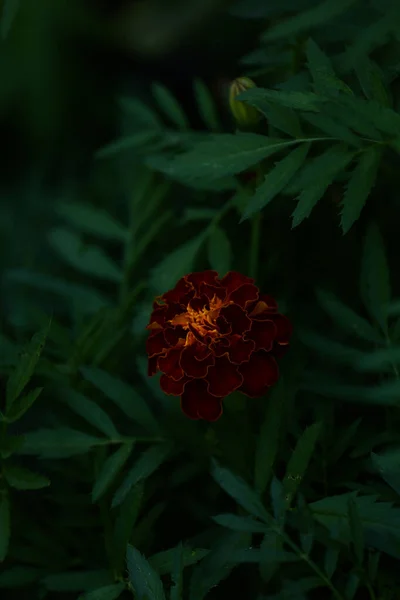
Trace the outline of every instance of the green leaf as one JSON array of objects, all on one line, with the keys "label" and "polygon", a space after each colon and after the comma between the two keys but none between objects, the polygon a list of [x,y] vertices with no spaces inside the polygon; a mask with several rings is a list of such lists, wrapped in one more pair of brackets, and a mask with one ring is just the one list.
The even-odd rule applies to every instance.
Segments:
[{"label": "green leaf", "polygon": [[367,116],[360,111],[355,97],[340,96],[336,99],[330,102],[325,105],[325,113],[329,115],[330,118],[351,130],[356,132],[370,141],[380,142],[382,140],[382,136],[371,120],[370,115]]},{"label": "green leaf", "polygon": [[344,304],[332,293],[321,290],[317,290],[316,294],[318,301],[321,306],[332,319],[336,326],[340,328],[345,332],[352,333],[356,336],[367,341],[380,344],[383,341],[379,334],[366,319],[360,316],[350,308]]},{"label": "green leaf", "polygon": [[117,583],[115,584],[107,585],[79,596],[78,600],[117,600],[124,590],[126,585],[123,583]]},{"label": "green leaf", "polygon": [[0,588],[16,588],[24,586],[31,584],[35,582],[41,578],[43,572],[39,569],[35,567],[31,567],[15,566],[3,571],[0,575]]},{"label": "green leaf", "polygon": [[1,37],[3,41],[7,38],[9,34],[20,7],[20,0],[3,0],[3,4],[1,14],[0,29],[1,33]]},{"label": "green leaf", "polygon": [[343,233],[347,233],[355,222],[359,219],[362,210],[375,184],[378,170],[381,158],[381,152],[372,145],[364,151],[359,157],[358,162],[349,180],[343,199],[343,206],[341,214],[341,225]]},{"label": "green leaf", "polygon": [[308,10],[305,10],[272,27],[263,35],[262,39],[265,43],[281,39],[285,39],[316,27],[323,25],[336,18],[350,8],[357,0],[324,0]]},{"label": "green leaf", "polygon": [[178,156],[171,162],[170,175],[176,174],[181,177],[192,178],[204,178],[210,181],[242,172],[275,153],[307,140],[306,139],[290,140],[276,139],[253,133],[239,133],[235,134],[210,134],[208,140],[200,142],[191,150]]},{"label": "green leaf", "polygon": [[220,127],[216,106],[212,96],[209,90],[202,80],[196,79],[193,84],[194,92],[197,105],[201,118],[210,131],[218,131]]},{"label": "green leaf", "polygon": [[336,75],[330,60],[314,41],[310,38],[307,43],[306,54],[309,68],[313,79],[315,92],[322,95],[336,95],[340,93],[352,93],[348,86],[341,81]]},{"label": "green leaf", "polygon": [[144,147],[151,142],[155,142],[160,136],[160,131],[156,129],[150,129],[148,130],[143,130],[129,136],[118,139],[97,151],[95,155],[97,159],[111,158],[123,152],[134,151],[142,152]]},{"label": "green leaf", "polygon": [[[168,550],[159,552],[149,557],[148,560],[151,565],[160,576],[168,574],[173,574],[175,566],[177,548],[173,548]],[[209,552],[209,550],[198,548],[193,549],[187,546],[182,548],[182,566],[185,567],[193,565],[201,561]]]},{"label": "green leaf", "polygon": [[89,452],[93,447],[104,443],[103,439],[66,427],[51,429],[42,428],[25,434],[24,439],[24,443],[19,454],[36,455],[41,458],[64,458]]},{"label": "green leaf", "polygon": [[164,86],[155,82],[152,86],[152,92],[160,108],[169,120],[176,125],[179,129],[186,130],[190,127],[186,116],[179,103],[170,91]]},{"label": "green leaf", "polygon": [[359,426],[362,420],[361,418],[356,419],[356,420],[343,430],[341,430],[341,436],[336,441],[330,450],[328,456],[328,461],[332,464],[336,464],[343,455],[349,448],[352,441],[357,432]]},{"label": "green leaf", "polygon": [[283,482],[283,486],[286,496],[286,508],[290,507],[292,501],[303,478],[307,470],[310,460],[314,453],[315,447],[322,428],[322,423],[315,423],[306,429],[298,440],[287,466],[285,476]]},{"label": "green leaf", "polygon": [[5,435],[0,438],[1,442],[0,443],[0,454],[1,458],[6,459],[8,458],[21,449],[24,443],[24,436],[13,436]]},{"label": "green leaf", "polygon": [[393,488],[396,493],[400,496],[400,452],[398,448],[394,448],[387,453],[379,455],[371,452],[371,457],[374,465],[378,470],[380,474],[389,486]]},{"label": "green leaf", "polygon": [[234,514],[221,514],[212,518],[218,524],[231,530],[252,533],[265,533],[267,529],[266,525],[255,520],[251,517],[246,517],[238,516]]},{"label": "green leaf", "polygon": [[113,508],[121,504],[133,486],[151,476],[169,457],[171,450],[171,444],[159,444],[151,447],[142,453],[142,454],[133,466],[114,495],[112,503]]},{"label": "green leaf", "polygon": [[113,582],[110,573],[106,570],[94,570],[80,571],[63,572],[49,575],[42,580],[45,586],[49,591],[58,592],[74,592],[91,591],[95,588],[111,585]]},{"label": "green leaf", "polygon": [[8,553],[9,544],[10,538],[10,504],[8,495],[7,490],[3,489],[4,490],[0,490],[0,562],[4,561]]},{"label": "green leaf", "polygon": [[336,570],[338,562],[339,556],[339,551],[335,548],[329,546],[326,550],[324,558],[324,570],[327,575],[329,579],[331,579]]},{"label": "green leaf", "polygon": [[348,502],[348,516],[353,547],[358,564],[362,566],[363,560],[364,550],[364,546],[363,527],[357,505],[353,497],[349,495]]},{"label": "green leaf", "polygon": [[184,215],[182,219],[182,224],[187,224],[188,222],[205,220],[208,221],[214,218],[217,213],[217,210],[213,208],[205,208],[189,207],[185,209]]},{"label": "green leaf", "polygon": [[380,349],[369,354],[361,355],[355,364],[356,368],[362,371],[375,372],[395,372],[395,366],[400,364],[400,347],[389,347]]},{"label": "green leaf", "polygon": [[274,476],[273,476],[270,487],[270,491],[271,503],[275,519],[279,526],[283,528],[284,519],[285,517],[286,505],[288,501],[287,496],[285,499],[285,490],[281,482]]},{"label": "green leaf", "polygon": [[224,230],[217,226],[212,228],[212,229],[208,238],[208,258],[211,269],[216,270],[221,276],[225,274],[230,270],[232,253],[231,249],[231,245],[228,237]]},{"label": "green leaf", "polygon": [[14,488],[20,490],[35,490],[44,488],[50,486],[50,480],[44,476],[33,472],[28,469],[14,465],[10,465],[6,463],[4,467],[4,476],[9,485]]},{"label": "green leaf", "polygon": [[376,224],[371,223],[366,232],[362,262],[360,282],[361,294],[365,306],[372,318],[376,320],[386,335],[388,330],[387,319],[387,308],[391,298],[390,277],[383,240],[379,230]]},{"label": "green leaf", "polygon": [[130,582],[133,588],[137,600],[165,600],[165,596],[161,579],[149,563],[138,550],[129,545],[128,544],[127,555],[127,564]]},{"label": "green leaf", "polygon": [[147,430],[154,432],[159,432],[159,426],[152,413],[147,402],[134,388],[121,380],[100,369],[92,367],[82,367],[81,372],[84,378],[105,394],[128,418],[133,420]]},{"label": "green leaf", "polygon": [[363,356],[362,352],[349,346],[349,345],[338,342],[309,330],[300,330],[299,337],[303,344],[319,353],[322,356],[327,357],[339,364],[354,366],[358,359]]},{"label": "green leaf", "polygon": [[84,203],[74,202],[61,202],[56,205],[57,213],[80,231],[106,239],[117,240],[122,242],[126,242],[128,235],[128,230],[124,227],[104,210]]},{"label": "green leaf", "polygon": [[347,126],[336,119],[325,113],[302,113],[302,118],[322,132],[332,138],[345,142],[351,146],[358,148],[362,147],[362,142],[360,138],[351,131],[347,124]]},{"label": "green leaf", "polygon": [[174,566],[172,574],[173,587],[172,585],[170,595],[170,600],[182,600],[183,592],[183,547],[181,542],[175,549]]},{"label": "green leaf", "polygon": [[134,446],[132,443],[123,445],[111,455],[107,459],[104,463],[100,472],[94,484],[92,491],[92,502],[94,503],[98,501],[110,487],[130,456]]},{"label": "green leaf", "polygon": [[154,267],[151,271],[149,280],[149,284],[153,291],[157,293],[163,293],[170,289],[172,289],[180,278],[192,270],[193,264],[197,254],[207,237],[207,232],[204,232],[175,249],[171,252]]},{"label": "green leaf", "polygon": [[310,145],[304,144],[294,150],[283,159],[275,164],[275,165],[264,178],[264,182],[258,187],[255,193],[250,199],[243,214],[242,221],[248,218],[254,214],[260,211],[281,192],[295,175],[305,161]]},{"label": "green leaf", "polygon": [[359,60],[356,66],[356,73],[365,96],[370,100],[374,100],[383,106],[389,107],[389,100],[387,91],[385,86],[382,72],[378,66],[373,60],[366,56]]},{"label": "green leaf", "polygon": [[314,376],[301,384],[302,389],[330,398],[340,399],[365,404],[384,406],[399,406],[400,383],[396,380],[387,382],[380,385],[373,386],[349,385],[338,383],[335,381],[329,381],[325,376],[324,381],[318,380]]},{"label": "green leaf", "polygon": [[270,520],[270,516],[264,507],[258,494],[248,486],[248,485],[244,480],[227,469],[220,466],[213,460],[212,475],[219,486],[239,504],[252,515],[268,523]]},{"label": "green leaf", "polygon": [[128,113],[138,125],[148,131],[150,129],[163,130],[163,125],[159,117],[147,104],[134,97],[128,98],[124,97],[119,99],[119,103],[124,112]]},{"label": "green leaf", "polygon": [[[319,112],[324,99],[317,95],[311,92],[286,91],[274,90],[256,87],[242,92],[236,99],[243,101],[260,110],[268,118],[268,103],[274,104],[291,109],[304,111]],[[298,129],[297,123],[295,129]]]},{"label": "green leaf", "polygon": [[264,419],[257,441],[255,461],[255,469],[254,476],[255,486],[259,493],[263,494],[267,488],[278,451],[280,431],[283,418],[285,403],[284,389],[282,379],[273,389],[270,394],[268,400],[268,404]]},{"label": "green leaf", "polygon": [[114,282],[120,282],[122,278],[122,272],[108,256],[103,251],[99,246],[84,244],[78,235],[66,228],[59,227],[52,230],[49,235],[49,242],[52,247],[66,263],[79,271],[98,278]]},{"label": "green leaf", "polygon": [[327,189],[332,182],[330,175],[325,182],[319,182],[302,191],[297,199],[298,203],[295,210],[292,214],[292,228],[297,227],[305,219],[309,217],[313,209],[325,193]]},{"label": "green leaf", "polygon": [[16,421],[21,418],[37,399],[43,390],[43,388],[35,388],[26,394],[18,397],[12,405],[10,409],[6,413],[6,418],[7,422],[11,423]]},{"label": "green leaf", "polygon": [[350,573],[350,574],[347,581],[345,589],[345,596],[346,600],[353,600],[354,597],[359,587],[360,583],[360,578],[358,574],[356,573]]},{"label": "green leaf", "polygon": [[73,411],[80,416],[95,428],[111,439],[119,439],[120,435],[116,429],[114,424],[106,412],[98,405],[93,401],[87,398],[83,395],[73,390],[63,390],[59,392],[61,397],[69,407]]},{"label": "green leaf", "polygon": [[137,521],[142,504],[144,491],[143,481],[136,486],[132,488],[119,508],[115,521],[112,536],[112,564],[117,571],[122,571],[125,567],[125,557],[127,545],[132,535],[133,529]]},{"label": "green leaf", "polygon": [[47,326],[39,332],[34,335],[29,343],[24,350],[16,367],[8,380],[6,390],[6,411],[10,410],[13,404],[23,391],[33,375],[34,371],[44,347],[50,326],[50,321]]}]

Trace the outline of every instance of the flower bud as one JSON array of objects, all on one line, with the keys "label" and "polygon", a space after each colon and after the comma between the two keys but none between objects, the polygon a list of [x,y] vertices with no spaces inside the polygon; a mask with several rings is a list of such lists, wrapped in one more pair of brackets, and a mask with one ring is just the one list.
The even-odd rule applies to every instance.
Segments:
[{"label": "flower bud", "polygon": [[241,93],[249,89],[256,87],[256,85],[249,77],[239,77],[231,83],[229,94],[229,105],[232,113],[239,126],[248,126],[255,125],[259,119],[259,112],[253,107],[248,105],[244,102],[236,99]]}]

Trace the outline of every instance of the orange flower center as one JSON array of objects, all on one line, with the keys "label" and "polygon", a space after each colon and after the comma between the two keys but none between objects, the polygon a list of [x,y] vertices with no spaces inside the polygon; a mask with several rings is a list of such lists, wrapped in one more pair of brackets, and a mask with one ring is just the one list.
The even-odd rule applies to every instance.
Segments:
[{"label": "orange flower center", "polygon": [[[195,310],[189,306],[186,312],[180,315],[175,316],[170,322],[174,325],[181,325],[184,329],[194,331],[204,337],[206,336],[217,337],[219,333],[216,322],[220,312],[220,310],[226,303],[216,296],[215,295],[208,305],[200,310]],[[192,336],[188,335],[186,343],[192,343]]]}]

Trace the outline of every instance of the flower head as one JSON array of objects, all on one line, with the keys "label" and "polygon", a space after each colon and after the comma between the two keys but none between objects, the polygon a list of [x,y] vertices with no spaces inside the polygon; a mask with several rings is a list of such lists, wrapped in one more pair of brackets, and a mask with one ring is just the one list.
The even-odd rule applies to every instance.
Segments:
[{"label": "flower head", "polygon": [[166,394],[180,396],[182,410],[189,418],[215,421],[222,415],[222,399],[236,390],[252,397],[260,396],[277,381],[279,375],[276,358],[289,343],[292,328],[289,320],[278,312],[276,302],[272,297],[261,294],[252,279],[237,272],[230,272],[220,279],[216,271],[207,271],[189,274],[180,279],[174,288],[155,300],[148,328],[150,332],[147,343],[149,377],[161,371],[160,386]]},{"label": "flower head", "polygon": [[247,90],[254,88],[256,85],[249,77],[240,77],[232,81],[229,92],[229,104],[232,114],[239,126],[250,126],[255,125],[259,122],[260,115],[256,108],[250,106],[244,102],[235,98]]}]

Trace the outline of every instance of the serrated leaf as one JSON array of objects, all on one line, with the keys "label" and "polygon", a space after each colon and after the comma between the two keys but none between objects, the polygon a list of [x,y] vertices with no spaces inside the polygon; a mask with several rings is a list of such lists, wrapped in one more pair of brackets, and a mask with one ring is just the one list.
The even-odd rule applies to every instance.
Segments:
[{"label": "serrated leaf", "polygon": [[78,600],[117,600],[124,590],[126,585],[123,583],[116,583],[96,589],[79,596]]},{"label": "serrated leaf", "polygon": [[230,270],[232,250],[231,249],[231,245],[228,237],[224,230],[217,226],[212,228],[212,229],[208,238],[208,260],[211,268],[217,271],[222,276]]},{"label": "serrated leaf", "polygon": [[379,455],[371,452],[371,457],[374,465],[378,470],[380,474],[389,486],[393,488],[396,493],[400,496],[400,452],[398,448],[394,448],[388,453]]},{"label": "serrated leaf", "polygon": [[[255,108],[264,115],[269,125],[280,131],[284,132],[293,138],[298,138],[303,137],[303,134],[300,121],[295,111],[291,108],[277,103],[268,99],[271,92],[273,98],[278,99],[280,96],[274,96],[275,90],[262,90],[267,94],[261,94],[257,91],[261,88],[254,88],[247,91],[242,94],[247,104]],[[250,93],[254,91],[254,95]],[[307,99],[303,99],[305,103]]]},{"label": "serrated leaf", "polygon": [[90,591],[96,588],[110,585],[113,583],[111,574],[106,570],[102,570],[73,571],[52,574],[47,576],[43,579],[43,583],[47,589],[47,590],[55,592],[75,592]]},{"label": "serrated leaf", "polygon": [[346,84],[345,84],[337,77],[330,60],[327,56],[311,38],[310,38],[307,43],[306,51],[307,61],[313,79],[315,92],[322,95],[336,95],[340,93],[352,93]]},{"label": "serrated leaf", "polygon": [[130,582],[134,590],[137,600],[165,600],[165,596],[163,586],[159,576],[140,552],[130,545],[128,545],[127,554],[127,564]]},{"label": "serrated leaf", "polygon": [[144,451],[130,470],[120,486],[113,497],[112,506],[114,508],[122,503],[133,486],[152,475],[168,458],[171,451],[171,444],[158,444]]},{"label": "serrated leaf", "polygon": [[11,423],[16,421],[23,416],[26,412],[33,404],[37,399],[43,390],[43,388],[35,388],[26,394],[18,397],[12,405],[10,409],[6,413],[6,418],[7,422]]},{"label": "serrated leaf", "polygon": [[156,129],[150,129],[148,130],[140,131],[134,134],[118,139],[102,148],[97,151],[94,158],[100,159],[109,158],[124,152],[130,151],[134,151],[142,152],[144,147],[151,142],[155,142],[160,136],[160,132]]},{"label": "serrated leaf", "polygon": [[2,489],[4,490],[0,490],[0,562],[4,561],[8,553],[9,544],[10,538],[10,505],[9,498],[7,490]]},{"label": "serrated leaf", "polygon": [[152,86],[152,93],[157,102],[159,107],[163,111],[167,118],[179,128],[183,130],[187,130],[190,127],[185,113],[174,95],[164,86],[158,83],[154,83]]},{"label": "serrated leaf", "polygon": [[202,80],[196,79],[193,84],[194,93],[198,109],[203,121],[210,131],[218,131],[220,127],[215,103],[209,90]]},{"label": "serrated leaf", "polygon": [[300,484],[307,470],[310,461],[315,449],[316,444],[322,428],[322,423],[315,423],[306,429],[300,437],[290,458],[287,466],[285,476],[283,480],[283,486],[286,496],[286,507],[289,508]]},{"label": "serrated leaf", "polygon": [[149,431],[158,431],[159,427],[146,401],[136,390],[136,389],[105,371],[92,367],[82,367],[81,372],[86,380],[93,384],[96,388],[103,392],[125,415]]},{"label": "serrated leaf", "polygon": [[362,89],[366,97],[370,100],[375,100],[383,106],[389,106],[389,100],[384,81],[383,75],[381,70],[373,60],[365,56],[357,62],[356,69],[356,73]]},{"label": "serrated leaf", "polygon": [[358,337],[367,341],[380,344],[383,341],[379,334],[366,319],[360,316],[349,307],[340,301],[333,293],[317,289],[316,293],[318,301],[321,306],[332,319],[337,327],[341,328],[344,332],[352,333]]},{"label": "serrated leaf", "polygon": [[357,148],[361,147],[362,143],[361,139],[350,130],[347,126],[336,119],[325,113],[302,113],[302,118],[325,134],[329,136],[333,139],[342,141]]},{"label": "serrated leaf", "polygon": [[360,156],[358,162],[349,179],[343,199],[343,205],[341,215],[341,225],[343,233],[347,233],[355,222],[359,217],[369,195],[374,187],[381,158],[381,152],[373,146],[364,151]]},{"label": "serrated leaf", "polygon": [[24,350],[15,369],[8,380],[6,390],[6,412],[10,410],[13,404],[23,391],[30,380],[33,374],[42,352],[47,338],[50,326],[50,321],[47,326],[39,332],[34,335],[29,343]]},{"label": "serrated leaf", "polygon": [[235,531],[239,531],[253,533],[265,533],[267,529],[266,525],[255,520],[251,517],[245,517],[239,516],[232,514],[221,514],[212,518],[218,524],[222,526]]},{"label": "serrated leaf", "polygon": [[329,579],[331,579],[336,570],[338,562],[339,555],[339,551],[335,548],[329,546],[326,550],[324,558],[324,570],[327,575]]},{"label": "serrated leaf", "polygon": [[[172,574],[174,571],[176,556],[176,552],[177,548],[173,548],[168,550],[159,552],[149,557],[148,560],[151,565],[160,576],[167,574]],[[182,547],[182,566],[185,567],[193,565],[201,561],[209,552],[209,550],[201,548],[191,548],[187,546]]]},{"label": "serrated leaf", "polygon": [[170,596],[170,600],[182,600],[183,590],[183,570],[184,566],[183,559],[183,547],[181,542],[176,548],[174,552],[174,562],[172,574],[172,579],[173,585],[171,588]]},{"label": "serrated leaf", "polygon": [[35,490],[50,486],[50,480],[44,476],[33,472],[28,469],[14,465],[8,464],[6,463],[4,470],[4,476],[9,485],[14,488],[20,490]]},{"label": "serrated leaf", "polygon": [[115,521],[112,536],[112,564],[117,571],[122,571],[125,566],[125,557],[127,545],[131,537],[133,529],[137,521],[142,503],[144,491],[143,482],[132,488],[119,508]]},{"label": "serrated leaf", "polygon": [[283,91],[256,87],[242,92],[236,99],[243,101],[258,109],[265,114],[268,119],[267,107],[265,103],[271,103],[291,109],[306,111],[318,112],[321,108],[324,99],[317,95],[311,92]]},{"label": "serrated leaf", "polygon": [[303,222],[303,220],[309,217],[313,209],[325,193],[327,189],[332,182],[330,175],[325,182],[319,182],[302,191],[297,198],[298,202],[295,210],[292,214],[292,228],[296,227]]},{"label": "serrated leaf", "polygon": [[244,480],[227,469],[219,466],[215,461],[213,461],[212,470],[212,476],[221,488],[235,500],[239,504],[252,515],[267,523],[270,521],[270,517],[263,505],[258,494],[253,490],[249,486]]},{"label": "serrated leaf", "polygon": [[362,565],[363,561],[364,549],[364,544],[363,527],[357,505],[353,497],[349,495],[348,502],[348,516],[353,547],[358,564]]},{"label": "serrated leaf", "polygon": [[73,390],[61,390],[60,395],[70,409],[80,416],[96,429],[111,439],[119,439],[120,436],[114,424],[108,414],[97,404],[83,395]]},{"label": "serrated leaf", "polygon": [[338,461],[348,449],[352,440],[356,434],[359,426],[362,420],[361,418],[354,420],[348,427],[341,431],[341,435],[330,450],[328,456],[328,461],[332,464],[336,464]]},{"label": "serrated leaf", "polygon": [[254,476],[255,486],[259,493],[263,494],[267,487],[272,474],[273,467],[278,451],[278,447],[281,425],[283,417],[285,405],[285,397],[283,384],[281,380],[273,389],[270,394],[268,400],[268,405],[265,416],[257,441],[255,461],[255,469]]},{"label": "serrated leaf", "polygon": [[92,502],[94,503],[98,501],[110,487],[130,456],[134,446],[132,443],[123,445],[105,461],[99,474],[97,477],[92,490]]},{"label": "serrated leaf", "polygon": [[49,242],[52,247],[66,263],[79,271],[98,278],[115,282],[120,282],[122,278],[122,272],[108,256],[103,251],[100,247],[93,245],[88,245],[84,244],[78,235],[68,229],[59,227],[52,230],[49,235]]},{"label": "serrated leaf", "polygon": [[343,108],[340,109],[343,111],[347,108],[370,124],[379,131],[385,134],[391,139],[400,137],[400,115],[393,109],[383,106],[374,100],[366,100],[360,97],[352,97],[342,96],[338,102]]},{"label": "serrated leaf", "polygon": [[329,115],[329,117],[342,125],[366,138],[370,141],[379,143],[382,139],[382,136],[371,120],[370,116],[366,117],[358,108],[356,97],[350,99],[346,96],[341,96],[331,102],[326,103],[325,108],[325,113]]},{"label": "serrated leaf", "polygon": [[37,455],[41,458],[64,458],[89,452],[95,446],[104,443],[103,439],[66,427],[52,429],[42,428],[25,434],[24,439],[24,444],[19,452],[20,454]]},{"label": "serrated leaf", "polygon": [[157,293],[163,293],[167,290],[172,289],[180,278],[192,270],[193,264],[197,254],[207,237],[206,232],[204,232],[179,247],[171,252],[154,267],[151,271],[149,279],[149,284],[153,291]]},{"label": "serrated leaf", "polygon": [[365,306],[372,318],[378,322],[383,332],[387,334],[388,327],[387,322],[387,310],[391,297],[390,277],[383,240],[379,230],[376,224],[372,223],[368,227],[365,238],[360,280],[361,295]]},{"label": "serrated leaf", "polygon": [[250,199],[243,214],[242,221],[248,218],[252,215],[260,211],[283,190],[295,175],[305,161],[310,145],[304,144],[294,150],[283,159],[275,164],[275,165],[264,178],[264,182],[258,187],[255,193]]},{"label": "serrated leaf", "polygon": [[3,0],[3,4],[1,12],[1,23],[0,27],[1,33],[1,37],[3,41],[8,37],[14,21],[17,15],[20,5],[20,0]]},{"label": "serrated leaf", "polygon": [[203,178],[209,181],[240,173],[275,153],[282,151],[308,139],[286,140],[275,138],[269,138],[265,136],[253,133],[240,133],[234,134],[210,134],[208,140],[200,142],[191,150],[176,157],[171,163],[169,173],[172,177],[175,173],[180,177],[198,179]]},{"label": "serrated leaf", "polygon": [[80,231],[95,235],[105,239],[117,240],[125,243],[128,237],[128,232],[126,228],[112,217],[108,212],[99,208],[87,204],[76,202],[61,202],[56,205],[57,213]]},{"label": "serrated leaf", "polygon": [[262,37],[263,42],[269,42],[290,37],[298,34],[309,29],[323,25],[347,11],[357,0],[326,0],[322,2],[319,2],[316,6],[295,15],[269,29]]}]

